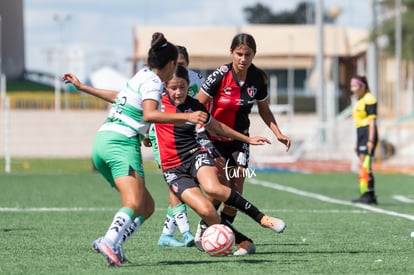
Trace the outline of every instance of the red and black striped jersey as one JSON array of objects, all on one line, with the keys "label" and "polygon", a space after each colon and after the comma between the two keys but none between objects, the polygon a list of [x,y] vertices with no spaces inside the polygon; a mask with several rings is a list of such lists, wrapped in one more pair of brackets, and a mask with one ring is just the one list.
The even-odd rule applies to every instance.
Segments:
[{"label": "red and black striped jersey", "polygon": [[[250,124],[249,115],[255,101],[262,101],[267,100],[268,96],[267,85],[267,77],[264,71],[261,70],[252,64],[249,66],[246,79],[244,83],[239,83],[231,63],[220,67],[208,76],[206,80],[201,87],[203,92],[212,99],[209,104],[209,111],[214,118],[241,133],[248,134]],[[221,138],[210,136],[214,141]]]},{"label": "red and black striped jersey", "polygon": [[[161,169],[166,170],[179,166],[189,158],[194,151],[200,148],[200,144],[196,141],[196,131],[197,125],[189,122],[178,125],[170,124],[155,124],[155,129],[161,164]],[[208,112],[205,106],[195,99],[188,95],[184,103],[176,106],[167,93],[162,96],[161,111],[168,113],[182,113],[200,111]],[[210,122],[211,117],[209,115],[206,125]]]}]

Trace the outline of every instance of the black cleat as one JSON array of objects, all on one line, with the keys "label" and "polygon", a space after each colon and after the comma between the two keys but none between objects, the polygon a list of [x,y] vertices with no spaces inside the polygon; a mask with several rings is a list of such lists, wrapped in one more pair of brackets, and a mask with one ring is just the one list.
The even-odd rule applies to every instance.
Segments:
[{"label": "black cleat", "polygon": [[359,203],[372,205],[371,204],[377,205],[378,204],[377,199],[374,193],[375,192],[369,191],[371,192],[366,192],[359,198],[351,201],[354,203]]}]

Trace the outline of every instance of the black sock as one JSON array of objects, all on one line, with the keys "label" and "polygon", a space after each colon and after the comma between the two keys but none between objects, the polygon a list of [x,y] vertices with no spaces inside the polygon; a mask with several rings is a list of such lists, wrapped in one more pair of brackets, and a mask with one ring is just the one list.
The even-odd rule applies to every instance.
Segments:
[{"label": "black sock", "polygon": [[259,211],[259,209],[252,204],[243,197],[237,192],[235,190],[231,190],[231,193],[229,197],[224,203],[235,208],[241,211],[246,214],[260,224],[260,222],[264,215],[263,213]]},{"label": "black sock", "polygon": [[221,223],[228,226],[233,232],[235,236],[235,242],[236,244],[240,244],[242,242],[247,240],[248,241],[252,243],[253,243],[253,240],[252,240],[236,229],[235,229],[233,225],[227,221],[222,219]]},{"label": "black sock", "polygon": [[374,176],[372,172],[372,171],[369,172],[368,183],[368,190],[372,190],[373,192],[374,188],[375,182]]},{"label": "black sock", "polygon": [[218,204],[213,204],[216,210],[218,210],[221,204],[221,202],[216,203]]},{"label": "black sock", "polygon": [[226,220],[225,221],[230,223],[231,225],[234,222],[235,216],[231,216],[226,214],[222,212],[220,214],[222,220]]}]

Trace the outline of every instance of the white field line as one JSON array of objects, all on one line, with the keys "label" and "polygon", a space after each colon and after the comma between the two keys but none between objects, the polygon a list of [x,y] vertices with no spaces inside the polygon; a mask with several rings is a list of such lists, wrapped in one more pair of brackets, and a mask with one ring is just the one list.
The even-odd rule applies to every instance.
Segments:
[{"label": "white field line", "polygon": [[47,207],[34,207],[30,208],[12,207],[0,207],[0,212],[92,212],[109,211],[113,211],[116,209],[106,208],[85,208],[81,207],[77,208],[67,208]]},{"label": "white field line", "polygon": [[291,193],[297,195],[315,199],[321,201],[329,203],[342,205],[351,206],[367,210],[367,211],[379,213],[391,216],[394,216],[403,218],[414,221],[414,215],[412,215],[391,211],[386,210],[376,207],[369,205],[359,204],[355,204],[347,201],[336,199],[330,197],[315,193],[313,193],[290,187],[270,182],[257,180],[257,179],[250,178],[248,181],[249,183],[266,187],[277,190]]},{"label": "white field line", "polygon": [[392,197],[396,200],[401,201],[399,202],[410,203],[414,203],[414,199],[410,198],[406,196],[400,195],[395,195]]},{"label": "white field line", "polygon": [[[0,212],[113,212],[119,210],[116,208],[85,208],[83,207],[71,208],[43,207],[33,207],[29,208],[11,207],[0,207]],[[362,214],[368,213],[368,211],[362,210],[347,210],[331,209],[327,210],[309,209],[263,209],[263,211],[268,212],[278,212],[276,213],[284,212],[291,212],[314,213],[319,213],[324,214],[339,213]],[[155,211],[160,211],[164,212],[168,209],[164,208],[156,208]]]},{"label": "white field line", "polygon": [[[300,210],[280,209],[274,211],[281,212],[288,212],[293,211],[297,212],[320,213],[361,213],[374,212],[403,218],[414,221],[414,216],[412,215],[391,211],[368,205],[360,204],[355,204],[347,201],[331,198],[327,196],[298,189],[266,181],[261,181],[251,178],[247,180],[250,184],[263,186],[268,188],[291,193],[297,195],[315,199],[325,202],[335,204],[351,206],[363,209],[365,210],[337,210],[333,209],[329,210],[318,210],[304,209]],[[118,208],[87,208],[83,207],[71,208],[43,207],[32,208],[10,207],[0,207],[0,212],[91,212],[112,211],[116,211]],[[155,211],[166,211],[166,208],[156,208]],[[404,200],[400,198],[400,202]],[[265,210],[268,212],[272,210]]]},{"label": "white field line", "polygon": [[[116,211],[120,208],[94,208],[82,207],[68,208],[62,207],[64,208],[52,207],[34,207],[30,208],[12,207],[0,207],[0,212],[97,212]],[[157,208],[156,211],[165,211],[168,209],[164,208]]]}]

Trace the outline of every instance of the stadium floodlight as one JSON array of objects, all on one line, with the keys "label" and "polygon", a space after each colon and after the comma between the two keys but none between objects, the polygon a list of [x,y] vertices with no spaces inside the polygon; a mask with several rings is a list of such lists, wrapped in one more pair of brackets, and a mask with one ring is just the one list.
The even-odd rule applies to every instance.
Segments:
[{"label": "stadium floodlight", "polygon": [[[60,111],[60,104],[61,86],[61,82],[60,77],[62,66],[63,45],[63,30],[65,23],[69,21],[71,19],[71,15],[70,14],[66,14],[66,15],[62,17],[56,14],[53,16],[53,20],[57,23],[58,27],[58,33],[59,37],[58,38],[58,46],[56,51],[57,53],[56,61],[57,61],[55,76],[55,111],[58,112]],[[68,97],[66,92],[65,94],[65,107],[67,110],[68,106]]]}]

